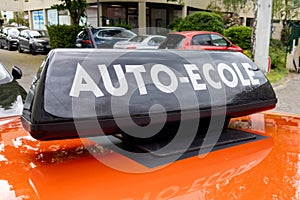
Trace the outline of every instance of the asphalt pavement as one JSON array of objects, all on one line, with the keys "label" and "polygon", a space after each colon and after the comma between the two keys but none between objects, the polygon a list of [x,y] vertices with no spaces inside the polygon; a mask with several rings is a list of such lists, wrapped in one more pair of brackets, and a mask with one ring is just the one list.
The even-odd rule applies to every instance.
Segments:
[{"label": "asphalt pavement", "polygon": [[[271,111],[273,112],[282,112],[294,114],[300,114],[300,99],[300,74],[294,73],[289,73],[287,76],[277,83],[273,84],[274,89],[278,99],[277,107]],[[44,59],[45,59],[46,55],[32,55],[28,52],[29,53],[20,53],[17,51],[8,51],[4,49],[0,49],[0,62],[2,63],[11,71],[12,66],[17,66],[22,69],[23,73],[23,77],[18,81],[24,88],[27,92],[33,79],[33,78]]]},{"label": "asphalt pavement", "polygon": [[27,92],[29,88],[35,74],[46,56],[47,55],[32,55],[28,52],[20,53],[17,51],[9,51],[5,49],[0,49],[0,62],[5,65],[8,70],[11,71],[12,66],[16,66],[22,69],[23,74],[22,78],[18,81],[24,88]]},{"label": "asphalt pavement", "polygon": [[287,76],[280,81],[274,84],[273,83],[273,87],[277,96],[278,102],[275,109],[271,111],[278,112],[283,112],[293,114],[300,114],[300,74],[296,73],[289,73]]}]

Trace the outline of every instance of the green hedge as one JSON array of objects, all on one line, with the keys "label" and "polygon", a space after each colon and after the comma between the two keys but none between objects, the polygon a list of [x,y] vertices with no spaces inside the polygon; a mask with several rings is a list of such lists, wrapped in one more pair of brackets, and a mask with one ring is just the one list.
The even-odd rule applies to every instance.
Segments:
[{"label": "green hedge", "polygon": [[271,58],[271,67],[272,69],[279,68],[285,68],[286,66],[286,49],[284,43],[279,40],[275,39],[271,39],[270,41],[269,54]]},{"label": "green hedge", "polygon": [[224,22],[222,17],[218,14],[212,12],[208,12],[201,11],[190,14],[181,21],[179,19],[178,27],[173,26],[173,29],[175,29],[179,31],[189,31],[191,30],[196,31],[194,30],[203,31],[211,31],[218,32],[222,34],[223,34],[224,30]]},{"label": "green hedge", "polygon": [[70,48],[74,47],[74,46],[76,39],[77,34],[81,31],[83,27],[74,25],[52,25],[47,27],[50,39],[50,43],[51,49],[58,48]]},{"label": "green hedge", "polygon": [[251,49],[251,40],[252,30],[250,27],[240,26],[235,26],[237,27],[233,27],[226,29],[224,33],[225,37],[226,37],[236,45],[240,46],[242,49],[247,50]]}]

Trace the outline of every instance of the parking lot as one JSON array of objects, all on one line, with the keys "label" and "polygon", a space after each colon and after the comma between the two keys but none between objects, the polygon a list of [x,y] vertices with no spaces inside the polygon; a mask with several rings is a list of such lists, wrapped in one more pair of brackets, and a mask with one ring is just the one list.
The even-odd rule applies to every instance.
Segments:
[{"label": "parking lot", "polygon": [[[28,90],[33,78],[42,62],[47,55],[32,55],[28,52],[22,53],[17,52],[19,51],[8,51],[5,49],[0,49],[0,62],[3,63],[10,71],[12,66],[17,66],[21,68],[23,72],[23,76],[19,83],[23,86],[25,90]],[[273,84],[278,100],[277,107],[271,111],[278,112],[284,112],[296,114],[300,114],[299,100],[297,99],[295,94],[300,94],[300,78],[299,74],[290,73],[285,79],[277,83]]]},{"label": "parking lot", "polygon": [[5,49],[0,49],[0,62],[2,63],[11,71],[12,66],[15,66],[20,67],[23,73],[23,76],[21,80],[19,80],[19,82],[24,88],[24,89],[28,90],[34,75],[35,75],[39,67],[46,56],[47,55],[32,55],[28,52],[20,53],[17,50],[13,51],[9,51]]}]

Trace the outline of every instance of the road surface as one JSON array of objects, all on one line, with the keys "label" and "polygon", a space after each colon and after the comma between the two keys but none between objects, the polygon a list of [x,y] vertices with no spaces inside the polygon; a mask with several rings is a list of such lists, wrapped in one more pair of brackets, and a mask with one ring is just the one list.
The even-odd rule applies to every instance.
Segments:
[{"label": "road surface", "polygon": [[24,88],[27,92],[29,88],[33,78],[42,62],[46,56],[47,55],[32,55],[28,52],[29,53],[20,53],[17,51],[9,51],[5,49],[0,49],[0,62],[2,63],[11,71],[12,66],[16,66],[22,69],[23,74],[22,78],[18,81]]}]

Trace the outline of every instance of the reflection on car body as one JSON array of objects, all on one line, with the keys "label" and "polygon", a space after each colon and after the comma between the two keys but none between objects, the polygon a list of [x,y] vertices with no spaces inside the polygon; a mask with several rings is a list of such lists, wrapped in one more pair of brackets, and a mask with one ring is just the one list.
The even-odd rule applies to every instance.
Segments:
[{"label": "reflection on car body", "polygon": [[0,64],[0,118],[11,116],[16,116],[21,114],[23,109],[23,103],[25,99],[26,95],[26,91],[20,86],[16,80],[17,79],[21,77],[20,72],[16,72],[20,69],[14,68],[13,69],[12,73],[14,76],[11,75],[1,63]]},{"label": "reflection on car body", "polygon": [[112,169],[98,161],[91,153],[93,150],[95,155],[117,163],[121,165],[141,168],[141,165],[127,157],[115,152],[107,147],[96,144],[86,139],[82,140],[78,139],[42,142],[32,139],[22,128],[18,118],[4,119],[0,120],[1,127],[0,132],[0,164],[1,172],[0,176],[1,198],[6,199],[28,199],[32,200],[39,199],[43,200],[58,199],[112,199],[116,200],[163,199],[178,199],[182,200],[201,199],[232,199],[235,195],[240,199],[258,199],[269,200],[275,196],[284,200],[296,199],[298,174],[297,175],[298,157],[300,152],[299,144],[294,143],[300,140],[297,125],[300,121],[299,116],[267,113],[234,119],[231,126],[253,133],[258,133],[252,126],[261,126],[262,131],[258,132],[268,138],[215,151],[202,158],[196,156],[177,161],[165,168],[151,172],[139,174],[126,173]]}]

